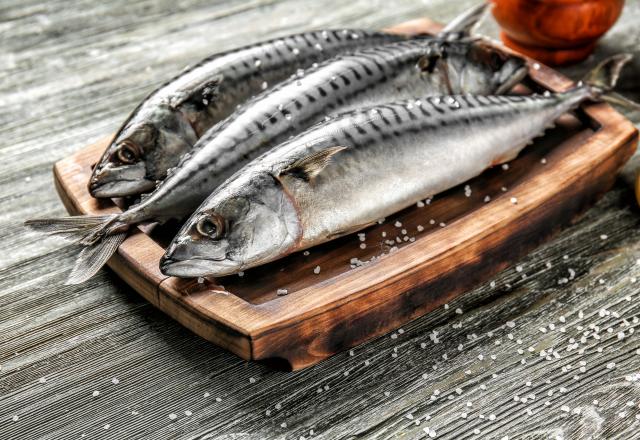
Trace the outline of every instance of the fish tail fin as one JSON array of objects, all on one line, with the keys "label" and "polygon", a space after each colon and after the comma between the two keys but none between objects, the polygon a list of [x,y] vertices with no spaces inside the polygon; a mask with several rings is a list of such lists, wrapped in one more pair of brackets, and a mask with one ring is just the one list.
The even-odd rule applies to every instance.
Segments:
[{"label": "fish tail fin", "polygon": [[107,261],[111,257],[126,238],[128,232],[124,231],[109,235],[97,242],[82,249],[76,260],[75,264],[64,285],[80,284],[87,280],[97,273]]},{"label": "fish tail fin", "polygon": [[62,217],[56,218],[46,218],[30,219],[24,222],[24,225],[36,231],[49,235],[56,235],[71,240],[83,243],[90,237],[96,236],[99,232],[109,227],[118,218],[116,213],[111,215],[105,215],[97,216],[89,215]]},{"label": "fish tail fin", "polygon": [[460,39],[471,36],[475,29],[482,21],[487,11],[490,7],[490,2],[483,2],[467,10],[453,19],[453,20],[446,25],[438,35],[440,37],[445,37],[448,39]]},{"label": "fish tail fin", "polygon": [[613,91],[616,85],[623,67],[632,59],[632,55],[627,53],[621,53],[610,57],[602,61],[583,78],[583,81],[590,90],[594,99],[603,101],[623,106],[632,110],[640,110],[640,104],[637,103]]},{"label": "fish tail fin", "polygon": [[124,240],[127,234],[128,225],[120,220],[117,214],[94,216],[89,215],[55,218],[46,218],[26,220],[25,225],[36,231],[51,235],[56,235],[72,240],[78,244],[84,246],[77,259],[75,265],[68,278],[66,284],[77,284],[85,281],[96,273],[106,262]]}]

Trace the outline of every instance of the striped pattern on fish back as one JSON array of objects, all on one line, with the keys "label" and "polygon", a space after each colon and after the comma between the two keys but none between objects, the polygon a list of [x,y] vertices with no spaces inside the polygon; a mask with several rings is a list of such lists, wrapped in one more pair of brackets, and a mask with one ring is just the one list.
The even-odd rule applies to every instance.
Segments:
[{"label": "striped pattern on fish back", "polygon": [[235,108],[236,103],[251,96],[273,81],[280,81],[297,68],[307,67],[313,63],[330,58],[341,52],[403,40],[408,37],[402,35],[358,29],[341,29],[339,30],[320,30],[290,35],[264,41],[214,54],[184,69],[152,91],[134,110],[122,125],[123,129],[144,106],[153,105],[157,102],[170,102],[191,94],[193,85],[211,78],[215,75],[220,75],[227,80],[221,83],[220,95],[226,94],[223,102],[212,100],[208,105],[210,113],[223,112],[218,116],[225,117],[229,110],[220,107],[228,104]]},{"label": "striped pattern on fish back", "polygon": [[[193,152],[187,155],[178,167],[176,180],[171,182],[171,187],[184,184],[187,180],[194,181],[193,176],[199,173],[218,176],[209,178],[216,181],[212,189],[247,161],[236,160],[244,156],[248,160],[280,142],[292,134],[308,127],[333,111],[364,105],[360,97],[375,89],[376,99],[382,101],[391,99],[397,91],[391,82],[398,73],[414,67],[415,63],[424,52],[424,40],[410,40],[362,50],[354,54],[340,56],[306,72],[302,77],[291,79],[252,99],[231,116],[215,126],[200,139]],[[388,94],[379,85],[389,83]]]},{"label": "striped pattern on fish back", "polygon": [[[405,40],[406,36],[375,31],[344,29],[342,30],[321,30],[290,35],[215,54],[189,67],[156,90],[162,95],[169,96],[183,91],[188,93],[189,77],[207,77],[214,73],[223,75],[227,83],[236,84],[259,76],[260,80],[281,79],[285,72],[293,72],[296,68],[307,67],[312,63],[327,59],[345,51],[356,50],[360,48]],[[227,93],[234,91],[228,88]]]},{"label": "striped pattern on fish back", "polygon": [[[377,140],[387,140],[420,133],[429,128],[444,127],[451,125],[467,125],[504,116],[509,117],[528,110],[534,110],[555,105],[557,101],[555,97],[546,97],[541,95],[515,96],[452,95],[429,97],[371,107],[344,113],[336,117],[333,123],[324,127],[328,131],[335,133],[332,137],[333,143],[340,145],[345,143],[356,148]],[[309,130],[310,135],[316,129],[320,129],[317,133],[321,136],[323,123],[318,123]]]}]

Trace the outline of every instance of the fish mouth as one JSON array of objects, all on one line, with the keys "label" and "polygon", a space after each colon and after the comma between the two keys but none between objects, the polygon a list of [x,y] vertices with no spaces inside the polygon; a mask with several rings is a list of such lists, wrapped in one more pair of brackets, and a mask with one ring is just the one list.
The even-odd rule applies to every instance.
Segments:
[{"label": "fish mouth", "polygon": [[89,191],[92,196],[96,198],[111,198],[133,196],[153,190],[156,186],[156,182],[146,179],[139,180],[119,180],[103,182],[93,181],[89,184]]},{"label": "fish mouth", "polygon": [[146,164],[141,161],[137,163],[128,165],[118,165],[111,163],[107,163],[94,169],[88,186],[90,194],[94,197],[101,198],[107,198],[131,196],[140,194],[154,189],[156,184],[155,181],[148,179],[146,175]]},{"label": "fish mouth", "polygon": [[160,263],[160,269],[163,274],[183,278],[208,277],[221,277],[238,273],[242,268],[240,264],[227,260],[210,260],[194,258],[183,260],[173,260],[170,258],[163,258]]}]

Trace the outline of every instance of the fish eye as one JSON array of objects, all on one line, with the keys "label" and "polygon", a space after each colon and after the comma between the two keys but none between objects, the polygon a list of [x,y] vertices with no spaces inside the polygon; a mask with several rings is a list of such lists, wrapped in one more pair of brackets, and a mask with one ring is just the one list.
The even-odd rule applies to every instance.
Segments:
[{"label": "fish eye", "polygon": [[214,214],[215,215],[208,215],[204,216],[197,222],[196,227],[197,231],[202,235],[214,239],[218,239],[223,235],[224,231],[224,223],[223,219],[219,216]]},{"label": "fish eye", "polygon": [[121,162],[125,164],[132,164],[138,160],[140,155],[140,151],[138,147],[130,141],[125,141],[120,144],[116,151],[117,159]]}]

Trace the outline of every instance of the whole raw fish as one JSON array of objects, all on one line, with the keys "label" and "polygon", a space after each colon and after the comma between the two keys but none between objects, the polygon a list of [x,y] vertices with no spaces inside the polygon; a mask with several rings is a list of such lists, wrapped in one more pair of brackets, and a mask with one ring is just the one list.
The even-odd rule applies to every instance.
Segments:
[{"label": "whole raw fish", "polygon": [[449,28],[439,38],[397,42],[337,57],[252,99],[231,115],[208,131],[160,185],[140,202],[122,213],[99,217],[87,216],[33,220],[26,224],[42,231],[75,237],[84,248],[79,256],[67,282],[78,283],[93,275],[123,241],[129,226],[144,222],[162,222],[172,218],[186,218],[225,179],[253,158],[329,114],[375,102],[384,102],[398,97],[450,91],[484,93],[501,92],[511,88],[527,71],[521,58],[505,55],[480,40],[467,38],[468,33],[477,22],[485,6],[462,15],[466,19],[457,21],[456,29]]},{"label": "whole raw fish", "polygon": [[601,64],[585,82],[569,91],[550,95],[512,96],[451,95],[443,97],[428,97],[366,108],[343,114],[328,122],[321,123],[266,153],[225,182],[202,204],[186,223],[168,248],[160,266],[163,274],[182,277],[221,276],[236,273],[366,227],[425,198],[444,191],[477,176],[489,167],[512,160],[534,138],[539,135],[560,116],[588,100],[598,100],[614,86],[620,69],[630,56],[616,56]]},{"label": "whole raw fish", "polygon": [[89,184],[90,193],[95,197],[119,197],[135,195],[152,190],[157,182],[165,178],[167,169],[175,166],[183,154],[189,151],[206,130],[229,115],[245,100],[285,79],[298,70],[348,51],[406,39],[406,36],[358,29],[342,29],[307,32],[278,38],[213,55],[192,66],[151,93],[132,113],[124,123],[94,169]]}]

